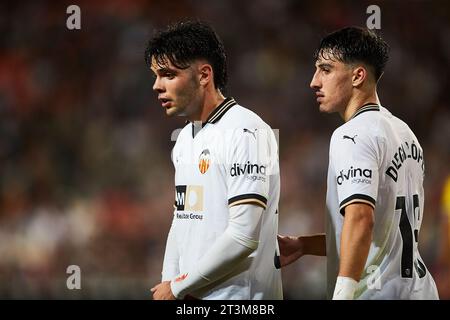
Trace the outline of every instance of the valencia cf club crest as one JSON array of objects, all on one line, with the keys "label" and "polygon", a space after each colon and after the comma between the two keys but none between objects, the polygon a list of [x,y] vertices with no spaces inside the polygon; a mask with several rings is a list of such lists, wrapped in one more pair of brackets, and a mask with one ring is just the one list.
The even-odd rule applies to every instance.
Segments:
[{"label": "valencia cf club crest", "polygon": [[199,169],[202,174],[205,174],[209,167],[210,163],[210,153],[208,149],[204,149],[200,155],[199,160]]}]

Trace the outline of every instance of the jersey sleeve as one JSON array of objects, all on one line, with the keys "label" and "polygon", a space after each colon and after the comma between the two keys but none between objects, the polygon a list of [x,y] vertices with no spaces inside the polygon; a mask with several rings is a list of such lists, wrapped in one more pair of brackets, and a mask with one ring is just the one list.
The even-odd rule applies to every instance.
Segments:
[{"label": "jersey sleeve", "polygon": [[377,145],[376,137],[367,133],[341,132],[335,133],[332,138],[330,152],[331,166],[331,170],[334,170],[334,174],[336,181],[340,213],[345,216],[345,207],[353,203],[365,203],[375,208],[377,196],[379,179],[379,149]]},{"label": "jersey sleeve", "polygon": [[272,137],[274,132],[269,128],[238,128],[233,130],[230,141],[231,142],[227,147],[228,150],[225,165],[227,178],[226,179],[228,194],[228,204],[230,207],[242,204],[254,204],[266,208],[267,204],[269,185],[269,179],[275,163],[278,159],[277,156],[276,141],[275,146]]},{"label": "jersey sleeve", "polygon": [[173,218],[171,227],[167,238],[162,271],[162,281],[169,281],[173,279],[179,272],[179,254],[177,246],[175,231],[176,225],[176,220]]}]

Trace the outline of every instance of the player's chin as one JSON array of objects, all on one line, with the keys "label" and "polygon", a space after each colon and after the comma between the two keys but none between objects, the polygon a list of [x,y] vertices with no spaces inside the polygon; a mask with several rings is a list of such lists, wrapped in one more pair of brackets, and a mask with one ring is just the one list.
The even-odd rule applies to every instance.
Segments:
[{"label": "player's chin", "polygon": [[169,107],[164,111],[166,111],[166,115],[170,117],[172,117],[178,115],[179,112],[177,108],[175,107]]},{"label": "player's chin", "polygon": [[321,102],[320,104],[319,102],[319,111],[323,113],[333,113],[334,111],[333,106],[331,106],[325,103]]},{"label": "player's chin", "polygon": [[323,103],[318,103],[319,105],[319,111],[323,113],[328,113],[329,111],[329,110],[325,104]]}]

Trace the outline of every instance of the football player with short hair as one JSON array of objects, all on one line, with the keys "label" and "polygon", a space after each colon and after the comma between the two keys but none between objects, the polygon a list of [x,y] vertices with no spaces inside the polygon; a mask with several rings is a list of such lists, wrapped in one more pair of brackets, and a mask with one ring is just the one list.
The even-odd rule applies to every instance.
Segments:
[{"label": "football player with short hair", "polygon": [[145,57],[148,65],[156,76],[153,88],[168,116],[184,116],[189,121],[179,134],[172,152],[172,159],[175,169],[175,201],[173,218],[167,241],[162,273],[162,281],[151,289],[154,299],[181,299],[185,298],[210,299],[282,299],[281,273],[275,266],[277,248],[278,206],[280,183],[277,143],[272,129],[255,113],[241,106],[231,97],[226,98],[222,95],[227,81],[225,52],[222,42],[210,26],[202,22],[189,21],[175,24],[159,32],[149,42]]},{"label": "football player with short hair", "polygon": [[326,235],[318,235],[307,237],[279,237],[282,265],[289,264],[304,254],[327,255],[328,297],[335,299],[439,299],[436,286],[418,251],[419,233],[424,214],[424,154],[417,138],[408,126],[380,104],[377,94],[377,84],[381,77],[388,58],[389,47],[385,41],[373,31],[356,27],[348,27],[332,33],[323,38],[315,55],[316,70],[310,85],[315,92],[321,113],[338,113],[345,123],[335,130],[331,138],[329,156],[327,200],[327,222]]}]

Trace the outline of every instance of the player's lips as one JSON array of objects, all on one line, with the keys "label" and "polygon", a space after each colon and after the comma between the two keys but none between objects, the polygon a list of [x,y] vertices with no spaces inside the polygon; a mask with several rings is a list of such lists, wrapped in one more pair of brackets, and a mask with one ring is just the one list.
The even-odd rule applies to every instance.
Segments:
[{"label": "player's lips", "polygon": [[171,100],[166,98],[160,97],[158,97],[158,99],[161,103],[163,105],[161,106],[165,108],[169,107],[170,103],[171,105]]},{"label": "player's lips", "polygon": [[320,99],[321,101],[323,97],[324,99],[324,94],[320,92],[316,92],[316,101],[319,102],[320,102]]}]

